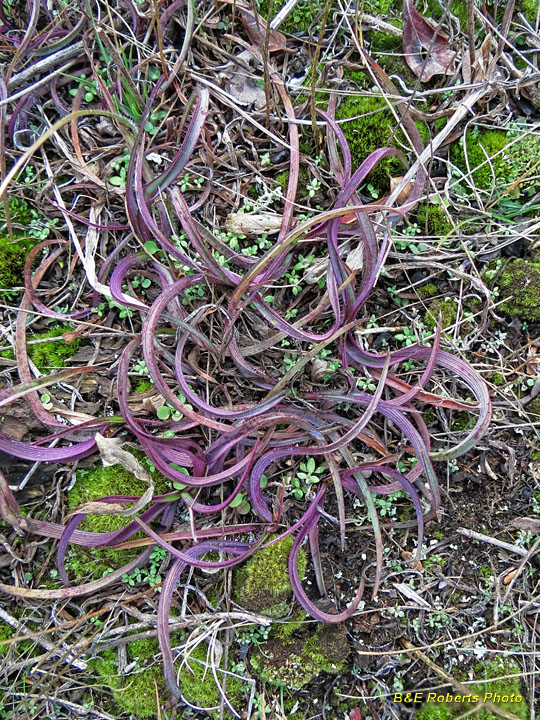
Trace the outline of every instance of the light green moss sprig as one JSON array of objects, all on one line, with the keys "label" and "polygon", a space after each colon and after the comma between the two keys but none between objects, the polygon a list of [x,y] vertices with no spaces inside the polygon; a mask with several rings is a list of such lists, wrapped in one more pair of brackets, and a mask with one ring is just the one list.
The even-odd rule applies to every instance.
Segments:
[{"label": "light green moss sprig", "polygon": [[[280,541],[259,551],[238,570],[235,575],[234,590],[235,601],[246,609],[276,618],[286,615],[289,610],[292,591],[288,571],[288,558],[293,542],[293,538],[289,536]],[[302,579],[306,568],[306,558],[305,553],[301,548],[298,555],[298,572]]]},{"label": "light green moss sprig", "polygon": [[417,215],[418,223],[423,231],[427,229],[427,234],[439,237],[444,237],[453,231],[453,227],[442,207],[440,205],[431,203],[424,203],[417,209]]},{"label": "light green moss sprig", "polygon": [[[28,357],[37,366],[40,371],[45,371],[52,368],[61,368],[65,366],[66,361],[76,353],[80,344],[80,339],[76,338],[69,342],[69,343],[62,339],[56,340],[50,342],[34,343],[27,344]],[[74,330],[73,326],[65,323],[55,325],[45,332],[41,333],[37,333],[27,339],[36,340],[45,340],[49,338],[56,338]],[[10,359],[14,359],[14,352],[10,349],[0,352],[1,356]]]},{"label": "light green moss sprig", "polygon": [[148,390],[154,386],[153,382],[152,382],[148,380],[141,380],[135,387],[135,392],[140,393],[142,393]]}]

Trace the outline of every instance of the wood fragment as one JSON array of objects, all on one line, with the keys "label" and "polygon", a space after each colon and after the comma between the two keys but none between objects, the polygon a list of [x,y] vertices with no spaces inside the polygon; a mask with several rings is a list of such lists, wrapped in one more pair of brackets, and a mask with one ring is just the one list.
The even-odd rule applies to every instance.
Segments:
[{"label": "wood fragment", "polygon": [[525,549],[497,539],[493,537],[482,534],[466,528],[458,528],[457,531],[460,535],[476,540],[481,541],[519,555],[523,557],[528,556],[529,552]]}]

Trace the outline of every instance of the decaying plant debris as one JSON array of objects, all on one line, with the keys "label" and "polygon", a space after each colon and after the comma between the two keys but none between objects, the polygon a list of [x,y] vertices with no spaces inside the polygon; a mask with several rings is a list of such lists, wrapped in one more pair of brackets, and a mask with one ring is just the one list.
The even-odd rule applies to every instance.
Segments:
[{"label": "decaying plant debris", "polygon": [[[307,718],[412,717],[416,710],[393,695],[411,689],[457,692],[483,685],[524,696],[517,706],[494,701],[476,709],[486,717],[527,717],[534,712],[538,527],[537,415],[537,238],[539,210],[536,52],[540,42],[535,4],[486,5],[370,1],[369,5],[244,3],[122,2],[5,4],[0,12],[2,26],[0,291],[2,295],[0,477],[1,550],[0,717],[178,717]],[[444,711],[427,702],[420,712],[428,720]]]}]

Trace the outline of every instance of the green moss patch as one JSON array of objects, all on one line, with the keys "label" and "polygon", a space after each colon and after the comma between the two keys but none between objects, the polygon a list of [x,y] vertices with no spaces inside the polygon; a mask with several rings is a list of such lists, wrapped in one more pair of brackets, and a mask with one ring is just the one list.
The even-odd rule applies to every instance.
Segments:
[{"label": "green moss patch", "polygon": [[[107,467],[98,464],[95,468],[78,470],[76,483],[68,493],[67,500],[68,510],[73,511],[82,505],[110,495],[142,495],[148,486],[119,465]],[[112,569],[118,568],[132,560],[140,550],[117,550],[111,547],[84,547],[72,545],[67,555],[66,564],[68,575],[79,581],[85,578],[98,578]],[[130,518],[117,515],[94,514],[86,517],[79,527],[80,530],[92,532],[108,532],[121,529],[130,523]],[[170,483],[161,473],[153,473],[156,495],[170,491]],[[143,537],[142,532],[135,537]]]},{"label": "green moss patch", "polygon": [[[211,661],[208,645],[203,642],[186,654],[185,662],[180,672],[179,682],[183,696],[191,704],[197,707],[207,709],[219,707],[222,701],[222,696],[217,686],[212,672]],[[226,674],[226,681],[224,690],[228,700],[237,712],[241,712],[245,707],[244,691],[244,683],[238,678]],[[234,717],[225,704],[223,717],[227,718]],[[218,679],[221,685],[224,679],[224,673],[217,670]],[[219,709],[210,713],[212,717],[219,717]]]},{"label": "green moss patch", "polygon": [[123,675],[118,674],[118,659],[117,652],[113,650],[105,650],[100,657],[89,662],[89,668],[95,670],[107,686],[111,689],[114,700],[119,709],[131,714],[137,718],[157,717],[156,685],[161,702],[169,698],[162,672],[159,646],[157,641],[152,639],[142,639],[130,643],[127,647],[127,658],[128,664],[136,661],[136,666],[129,674]]},{"label": "green moss patch", "polygon": [[519,123],[506,130],[481,130],[474,128],[466,133],[466,136],[452,147],[451,158],[458,168],[465,174],[471,171],[476,188],[491,192],[494,185],[505,193],[505,201],[522,196],[530,197],[540,190],[539,174],[535,166],[540,153],[540,134],[527,131],[527,124]]},{"label": "green moss patch", "polygon": [[439,292],[437,286],[433,284],[427,284],[416,288],[417,295],[422,299],[429,298],[435,295]]},{"label": "green moss patch", "polygon": [[500,294],[504,301],[499,308],[510,315],[517,315],[522,319],[535,322],[540,320],[540,263],[533,263],[518,259],[509,263],[497,279]]},{"label": "green moss patch", "polygon": [[[484,680],[488,681],[469,686],[470,694],[482,700],[486,698],[502,710],[524,720],[529,717],[529,709],[527,699],[522,693],[519,676],[522,672],[517,662],[510,659],[501,659],[485,665],[479,665],[475,671],[476,680]],[[484,709],[474,710],[476,702],[427,702],[416,715],[416,720],[451,720],[463,715],[465,711],[477,720],[500,720],[498,716]],[[514,675],[518,677],[504,677]]]},{"label": "green moss patch", "polygon": [[417,209],[417,215],[418,223],[424,233],[438,237],[444,237],[453,231],[453,227],[444,210],[440,205],[436,204],[424,203]]},{"label": "green moss patch", "polygon": [[[399,148],[404,135],[399,130],[396,134],[396,120],[384,99],[379,97],[359,96],[351,96],[342,101],[337,110],[336,115],[337,120],[350,120],[340,124],[350,147],[354,170],[372,151],[388,146]],[[389,189],[389,176],[395,177],[401,175],[403,168],[397,160],[390,159],[379,163],[367,180],[376,188],[381,191]],[[428,140],[429,134],[427,127],[424,123],[418,123],[417,126],[424,140]]]},{"label": "green moss patch", "polygon": [[[42,372],[52,368],[63,368],[67,360],[75,354],[79,348],[80,342],[80,338],[76,338],[67,343],[64,339],[52,340],[48,342],[28,343],[27,348],[29,358],[38,368]],[[74,328],[70,325],[65,323],[55,325],[45,332],[32,335],[27,337],[28,340],[45,340],[59,337],[68,332],[73,332]],[[10,349],[1,352],[0,355],[5,358],[14,359],[14,352]]]},{"label": "green moss patch", "polygon": [[254,674],[264,682],[291,689],[299,689],[323,671],[332,674],[336,674],[344,670],[349,650],[346,628],[343,624],[321,626],[315,633],[303,638],[284,638],[274,635],[263,647],[252,654],[250,661]]},{"label": "green moss patch", "polygon": [[28,252],[40,239],[35,228],[36,223],[39,219],[38,213],[30,208],[25,200],[12,197],[8,201],[8,208],[13,238],[9,235],[4,201],[0,201],[0,289],[10,289],[24,284],[24,265]]},{"label": "green moss patch", "polygon": [[0,289],[9,289],[23,285],[24,277],[24,265],[28,252],[35,243],[33,240],[22,239],[11,241],[8,235],[0,235]]},{"label": "green moss patch", "polygon": [[434,331],[438,322],[439,314],[441,314],[442,320],[442,329],[452,326],[457,318],[457,306],[453,299],[441,299],[432,303],[429,309],[426,313],[425,320],[425,326],[432,331]]},{"label": "green moss patch", "polygon": [[[289,536],[278,542],[257,552],[235,575],[234,591],[235,601],[246,609],[268,615],[274,618],[285,616],[289,610],[292,593],[288,571],[288,557],[294,540]],[[304,575],[306,567],[306,559],[304,551],[300,549],[298,557],[298,569],[300,577]]]}]

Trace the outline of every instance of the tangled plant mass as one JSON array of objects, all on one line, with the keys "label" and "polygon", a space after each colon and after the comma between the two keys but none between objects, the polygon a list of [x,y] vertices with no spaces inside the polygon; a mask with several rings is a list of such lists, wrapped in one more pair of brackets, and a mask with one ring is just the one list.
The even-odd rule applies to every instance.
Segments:
[{"label": "tangled plant mass", "polygon": [[[126,573],[147,563],[151,550],[148,546],[134,561],[97,580],[71,588],[64,561],[70,543],[91,547],[121,545],[142,529],[153,543],[168,551],[174,560],[164,580],[159,603],[158,634],[169,688],[180,698],[168,634],[170,602],[186,568],[227,568],[243,562],[272,535],[271,544],[288,535],[295,537],[289,557],[289,575],[297,602],[316,620],[332,624],[351,617],[364,593],[364,580],[350,604],[342,611],[324,612],[305,588],[298,570],[298,550],[307,538],[319,594],[327,595],[318,538],[333,493],[343,547],[351,499],[360,498],[370,519],[376,551],[372,593],[376,595],[383,567],[382,533],[374,497],[402,491],[412,501],[418,535],[417,554],[421,551],[425,521],[436,516],[442,500],[433,461],[452,459],[468,451],[488,428],[491,410],[487,387],[478,374],[463,360],[440,349],[438,327],[432,347],[416,344],[382,355],[366,350],[355,331],[362,328],[362,309],[373,290],[390,247],[389,228],[411,210],[424,190],[425,173],[420,170],[407,200],[399,207],[360,203],[357,189],[383,158],[403,156],[390,148],[376,150],[353,172],[348,144],[331,110],[324,114],[331,173],[341,187],[334,208],[295,225],[293,215],[299,171],[298,133],[291,104],[278,77],[273,77],[290,121],[290,173],[281,228],[276,243],[261,257],[249,257],[236,251],[196,220],[196,211],[208,198],[212,173],[191,208],[177,182],[199,143],[209,108],[209,90],[200,87],[191,102],[191,118],[180,149],[162,174],[153,178],[146,159],[151,150],[145,126],[164,81],[157,82],[140,121],[126,173],[126,209],[131,231],[97,269],[94,255],[100,224],[90,220],[84,248],[76,248],[93,292],[93,305],[62,315],[40,301],[40,282],[67,249],[67,241],[49,240],[39,244],[28,256],[25,272],[26,291],[19,310],[15,352],[22,385],[0,391],[1,406],[23,396],[50,434],[28,445],[0,433],[0,450],[27,460],[60,463],[71,462],[102,451],[118,432],[126,428],[154,466],[176,485],[165,495],[132,496],[108,496],[74,514],[64,525],[23,517],[3,477],[0,505],[2,519],[25,531],[58,539],[58,571],[66,587],[58,590],[27,589],[0,585],[1,592],[33,598],[62,598],[86,595],[115,583]],[[91,368],[77,368],[33,381],[26,350],[26,317],[30,306],[48,317],[83,323],[106,295],[140,321],[140,329],[123,349],[117,366],[118,416],[95,418],[70,427],[42,406],[37,389]],[[328,254],[324,291],[295,322],[278,312],[266,295],[282,281],[301,242],[302,250],[326,247]],[[475,413],[476,425],[459,443],[435,451],[420,408],[430,405]],[[286,480],[283,463],[312,457],[325,469],[284,519]],[[144,362],[152,384],[171,409],[157,417],[132,411],[129,400],[133,364]],[[77,529],[87,513],[135,503],[123,511],[133,519],[121,530],[101,534]],[[329,382],[305,383],[310,362],[332,345],[342,367]],[[284,340],[304,350],[280,380],[266,353]],[[476,402],[455,399],[428,390],[435,372],[459,379]],[[412,461],[404,471],[397,464],[399,455],[389,449],[373,429],[376,419],[387,423]],[[343,241],[363,247],[362,272],[351,271],[344,260]],[[132,278],[143,275],[160,291],[150,301],[135,290]],[[412,384],[397,375],[407,360],[423,367]],[[182,303],[185,293],[202,284],[204,292],[194,310]],[[248,500],[252,512],[246,523],[239,523],[236,509],[240,494]],[[175,532],[174,525],[178,510],[188,511],[192,531]],[[358,390],[357,377],[367,372],[377,385],[375,391]],[[1,187],[3,192],[37,146],[25,154]],[[414,124],[403,117],[418,152],[423,148]],[[359,461],[359,447],[367,447],[372,459]],[[59,123],[75,122],[84,111],[77,111]],[[211,551],[219,552],[219,560],[205,559]],[[39,257],[42,263],[32,273],[33,261]],[[266,484],[266,476],[278,477],[278,481]],[[59,191],[54,200],[64,208]],[[176,241],[179,225],[183,242]],[[63,213],[70,228],[70,212]]]}]

